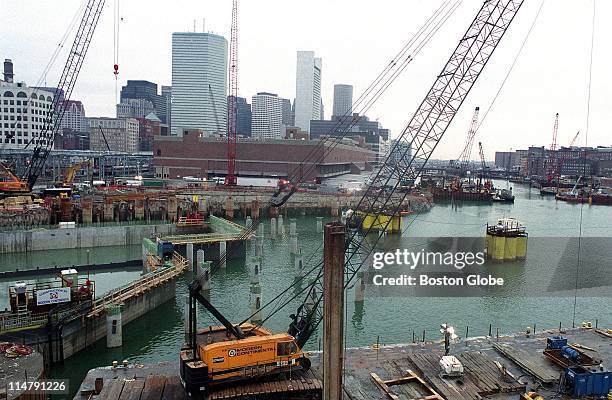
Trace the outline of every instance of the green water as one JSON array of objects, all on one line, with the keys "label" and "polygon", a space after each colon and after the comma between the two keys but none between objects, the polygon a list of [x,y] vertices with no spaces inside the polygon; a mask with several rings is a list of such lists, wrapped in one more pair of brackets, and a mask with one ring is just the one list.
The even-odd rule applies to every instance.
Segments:
[{"label": "green water", "polygon": [[[558,327],[560,321],[566,327],[571,326],[574,306],[574,292],[570,290],[564,295],[544,298],[540,293],[515,295],[512,289],[519,289],[529,281],[551,273],[552,266],[529,260],[521,265],[499,265],[510,284],[495,297],[442,298],[420,297],[378,297],[368,288],[365,302],[357,307],[353,301],[353,290],[347,291],[346,308],[346,340],[348,346],[368,346],[379,340],[382,344],[405,343],[412,340],[413,330],[419,337],[425,329],[427,338],[438,339],[439,323],[448,322],[455,326],[460,334],[469,326],[470,336],[487,334],[491,323],[494,332],[511,333],[524,330],[526,326],[536,324],[538,329]],[[514,217],[524,222],[531,237],[541,236],[564,237],[606,237],[600,249],[594,249],[609,260],[612,247],[612,207],[569,204],[540,196],[538,191],[512,184],[516,197],[515,204],[469,205],[437,205],[429,212],[405,221],[408,236],[482,236],[487,222],[491,223],[502,217]],[[73,391],[77,388],[88,369],[109,364],[114,360],[126,359],[139,362],[175,361],[184,336],[183,313],[188,283],[192,277],[188,274],[178,280],[176,299],[124,327],[122,349],[105,349],[105,340],[65,361],[65,366],[55,366],[51,372],[54,377],[69,377]],[[212,278],[211,300],[230,320],[239,321],[249,316],[249,273],[243,262],[230,262],[226,269],[215,272]],[[293,281],[294,277],[288,249],[288,222],[286,218],[286,235],[276,239],[265,239],[261,283],[263,303],[285,290]],[[576,322],[599,320],[600,325],[612,325],[611,301],[609,296],[591,297],[577,292]],[[315,232],[316,221],[315,217],[298,217],[297,222],[300,247],[306,259],[320,247],[322,234]],[[68,250],[63,252],[44,252],[47,256],[35,254],[11,256],[0,260],[5,269],[10,262],[18,262],[20,267],[31,265],[29,260],[43,263],[53,253],[54,263],[81,257],[80,261],[68,262],[74,264],[83,263],[83,250]],[[90,257],[107,261],[134,258],[140,251],[139,245],[128,249],[107,248],[91,250]],[[98,288],[118,286],[137,276],[139,271],[101,273],[95,277]],[[273,331],[286,331],[289,321],[288,317],[300,303],[302,299],[294,301],[267,321],[266,326]],[[199,317],[199,326],[216,323],[201,309]],[[381,247],[393,247],[403,242],[396,237],[388,236]],[[308,344],[309,349],[318,349],[319,337],[315,335]],[[266,233],[270,232],[269,221],[264,221]],[[255,249],[249,246],[248,255],[253,255]],[[549,255],[542,249],[540,259]],[[529,251],[538,253],[539,249],[530,247]],[[609,269],[596,274],[611,274]]]}]

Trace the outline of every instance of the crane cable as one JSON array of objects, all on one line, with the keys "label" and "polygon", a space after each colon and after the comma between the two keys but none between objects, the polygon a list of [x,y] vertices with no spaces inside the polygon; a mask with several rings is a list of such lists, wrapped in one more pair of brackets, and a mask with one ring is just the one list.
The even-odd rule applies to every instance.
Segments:
[{"label": "crane cable", "polygon": [[119,103],[118,94],[118,85],[119,63],[119,49],[120,27],[120,22],[123,20],[120,16],[120,0],[114,0],[113,35],[113,73],[115,77],[115,97],[116,103]]},{"label": "crane cable", "polygon": [[[591,35],[591,42],[588,79],[587,89],[586,112],[585,147],[583,161],[583,176],[586,172],[586,155],[588,143],[588,138],[590,123],[591,99],[592,72],[593,68],[594,39],[595,33],[596,11],[595,0],[593,0],[592,26]],[[579,272],[581,260],[582,229],[583,225],[583,216],[584,202],[581,202],[580,210],[579,225],[578,249],[575,278],[574,298],[572,322],[572,327],[575,327],[577,304],[577,297],[579,278]],[[594,184],[591,182],[591,191]]]},{"label": "crane cable", "polygon": [[[462,0],[446,0],[427,20],[394,57],[355,102],[353,108],[359,107],[359,114],[365,114],[374,104],[414,58],[434,36],[461,4]],[[298,296],[292,296],[289,300],[285,301],[279,306],[275,307],[273,312],[269,315],[267,319],[284,307]],[[330,133],[340,126],[350,114],[347,110],[330,131]],[[358,120],[352,123],[337,139],[341,139],[347,133],[357,124]],[[265,304],[260,310],[265,308],[275,301],[280,299],[287,290]],[[336,139],[325,152],[330,153],[340,141]],[[304,276],[308,276],[313,271],[322,266],[321,260]],[[301,292],[314,285],[319,276]],[[302,282],[302,277],[289,287]],[[310,166],[307,171],[309,171],[314,167]],[[319,244],[318,250],[323,245]]]},{"label": "crane cable", "polygon": [[517,53],[500,86],[494,97],[486,110],[475,131],[475,135],[479,132],[480,128],[483,124],[494,105],[506,83],[516,64],[522,52],[525,45],[526,44],[535,25],[546,0],[542,0],[542,1],[529,29]]}]

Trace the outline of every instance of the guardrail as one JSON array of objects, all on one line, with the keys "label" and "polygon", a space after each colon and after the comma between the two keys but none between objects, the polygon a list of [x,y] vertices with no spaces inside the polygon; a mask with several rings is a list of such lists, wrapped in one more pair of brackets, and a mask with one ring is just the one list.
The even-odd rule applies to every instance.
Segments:
[{"label": "guardrail", "polygon": [[188,261],[178,253],[174,252],[171,266],[163,268],[155,272],[150,273],[127,285],[114,290],[108,293],[100,299],[96,299],[93,304],[92,310],[86,315],[88,318],[99,315],[104,310],[107,305],[117,305],[123,303],[133,297],[138,296],[154,287],[173,279],[180,275],[188,269]]}]

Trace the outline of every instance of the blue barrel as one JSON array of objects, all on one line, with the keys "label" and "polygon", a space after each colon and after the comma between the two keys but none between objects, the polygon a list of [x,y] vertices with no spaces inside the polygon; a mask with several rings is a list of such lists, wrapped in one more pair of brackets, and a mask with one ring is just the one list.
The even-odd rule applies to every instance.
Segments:
[{"label": "blue barrel", "polygon": [[576,350],[569,346],[563,346],[562,348],[562,352],[563,356],[572,361],[578,362],[580,358],[580,353]]}]

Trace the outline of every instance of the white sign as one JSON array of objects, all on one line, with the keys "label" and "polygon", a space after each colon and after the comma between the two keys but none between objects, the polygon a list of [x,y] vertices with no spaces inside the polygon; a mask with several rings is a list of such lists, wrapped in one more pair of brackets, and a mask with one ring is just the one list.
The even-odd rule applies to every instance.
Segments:
[{"label": "white sign", "polygon": [[36,291],[37,305],[44,305],[60,303],[69,302],[71,299],[71,288],[63,287],[59,288],[45,289]]}]

